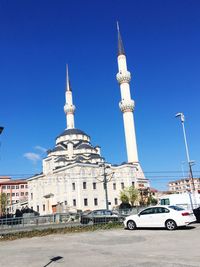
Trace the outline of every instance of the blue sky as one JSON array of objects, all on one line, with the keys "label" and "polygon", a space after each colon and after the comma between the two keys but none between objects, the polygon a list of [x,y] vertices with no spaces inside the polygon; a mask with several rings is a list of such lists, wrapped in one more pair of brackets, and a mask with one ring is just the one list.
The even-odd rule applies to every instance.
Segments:
[{"label": "blue sky", "polygon": [[[1,0],[0,5],[0,89],[1,93],[0,124],[6,128],[0,137],[1,142],[0,155],[0,175],[11,175],[15,178],[22,178],[42,171],[41,160],[45,155],[43,148],[52,148],[55,143],[55,137],[61,133],[66,127],[65,115],[63,111],[65,83],[65,64],[69,63],[69,70],[74,100],[76,106],[75,121],[75,126],[89,134],[93,145],[100,145],[102,154],[109,163],[120,163],[126,161],[126,154],[122,115],[118,106],[120,99],[120,91],[115,76],[117,72],[117,42],[116,21],[119,20],[122,37],[127,57],[128,69],[132,73],[131,90],[132,97],[136,102],[135,120],[139,157],[142,166],[147,178],[151,180],[153,186],[163,189],[168,180],[172,180],[182,176],[182,169],[187,170],[185,149],[180,121],[174,117],[177,112],[184,112],[186,119],[185,125],[191,157],[196,163],[194,168],[195,176],[200,176],[200,144],[199,139],[200,125],[199,121],[200,113],[200,77],[199,73],[200,69],[200,2],[196,0],[191,1],[187,0],[142,0],[138,1],[128,0],[120,1],[62,0],[56,1],[48,0],[26,0],[11,1]],[[38,155],[33,162],[23,155],[27,153],[34,153]]]}]

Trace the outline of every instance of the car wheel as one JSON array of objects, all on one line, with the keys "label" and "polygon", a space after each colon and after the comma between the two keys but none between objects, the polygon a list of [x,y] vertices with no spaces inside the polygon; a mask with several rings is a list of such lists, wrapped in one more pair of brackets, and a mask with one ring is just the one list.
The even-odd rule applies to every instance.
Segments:
[{"label": "car wheel", "polygon": [[136,225],[134,221],[133,220],[129,220],[127,223],[127,229],[131,230],[135,230],[136,229]]},{"label": "car wheel", "polygon": [[175,230],[177,227],[176,222],[173,220],[167,220],[165,224],[166,229],[169,230]]}]

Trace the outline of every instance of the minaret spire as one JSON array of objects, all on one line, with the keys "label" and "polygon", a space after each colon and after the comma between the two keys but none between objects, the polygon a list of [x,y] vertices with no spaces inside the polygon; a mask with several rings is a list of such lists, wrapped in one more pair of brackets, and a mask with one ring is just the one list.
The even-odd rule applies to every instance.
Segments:
[{"label": "minaret spire", "polygon": [[68,64],[66,64],[66,91],[71,91],[70,83],[68,69]]},{"label": "minaret spire", "polygon": [[124,47],[123,44],[120,32],[119,25],[118,21],[117,20],[117,25],[118,39],[118,55],[125,55]]},{"label": "minaret spire", "polygon": [[135,131],[134,118],[133,113],[135,105],[134,101],[131,99],[130,86],[131,75],[129,71],[127,69],[126,57],[119,29],[119,25],[117,22],[118,40],[118,66],[119,72],[118,72],[116,77],[118,82],[119,82],[121,95],[121,100],[119,104],[119,106],[123,114],[124,128],[125,134],[126,146],[128,162],[131,163],[136,163],[138,162],[138,158],[137,147]]},{"label": "minaret spire", "polygon": [[74,119],[75,106],[73,104],[72,90],[71,89],[68,70],[68,65],[66,65],[66,90],[65,94],[66,102],[64,107],[64,111],[66,115],[67,125],[67,129],[71,129],[75,128]]}]

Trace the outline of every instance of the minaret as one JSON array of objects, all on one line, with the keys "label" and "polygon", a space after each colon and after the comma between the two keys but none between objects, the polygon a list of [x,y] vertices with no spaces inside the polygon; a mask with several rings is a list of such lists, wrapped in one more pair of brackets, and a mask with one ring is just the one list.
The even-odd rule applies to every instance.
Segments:
[{"label": "minaret", "polygon": [[118,68],[119,72],[118,72],[116,77],[119,84],[120,85],[121,99],[119,106],[123,114],[124,127],[126,144],[128,162],[130,163],[134,163],[138,162],[138,156],[136,139],[133,113],[135,105],[133,100],[131,98],[130,89],[130,85],[131,75],[129,71],[127,69],[126,57],[121,37],[118,24],[117,22],[118,40]]},{"label": "minaret", "polygon": [[72,92],[69,79],[68,69],[68,65],[66,65],[66,91],[65,93],[66,103],[64,107],[64,111],[66,115],[67,127],[67,129],[71,129],[75,128],[74,122],[74,118],[75,106],[73,104]]}]

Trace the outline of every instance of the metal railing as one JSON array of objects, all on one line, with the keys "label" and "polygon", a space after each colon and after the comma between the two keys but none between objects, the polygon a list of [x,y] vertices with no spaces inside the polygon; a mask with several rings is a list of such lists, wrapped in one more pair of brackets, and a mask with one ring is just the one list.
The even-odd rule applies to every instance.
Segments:
[{"label": "metal railing", "polygon": [[[81,219],[83,215],[82,213],[75,213],[71,214],[67,213],[55,213],[57,214],[53,214],[41,216],[30,216],[22,217],[8,218],[0,219],[0,233],[14,231],[14,230],[18,231],[27,229],[28,230],[37,229],[54,228],[65,227],[69,227],[82,226],[91,225],[91,223],[82,223]],[[94,224],[102,224],[109,223],[112,221],[122,222],[119,215],[119,220],[118,217],[114,220],[102,217],[103,218],[98,218],[92,217],[90,221]]]},{"label": "metal railing", "polygon": [[21,231],[25,230],[42,229],[50,228],[69,227],[82,226],[98,224],[105,224],[113,222],[116,223],[122,223],[125,217],[132,214],[136,214],[146,207],[136,207],[129,209],[117,210],[113,211],[114,216],[107,217],[105,216],[92,216],[82,213],[59,213],[47,215],[39,216],[35,216],[32,214],[26,214],[22,217],[16,217],[0,219],[0,234],[4,232]]}]

